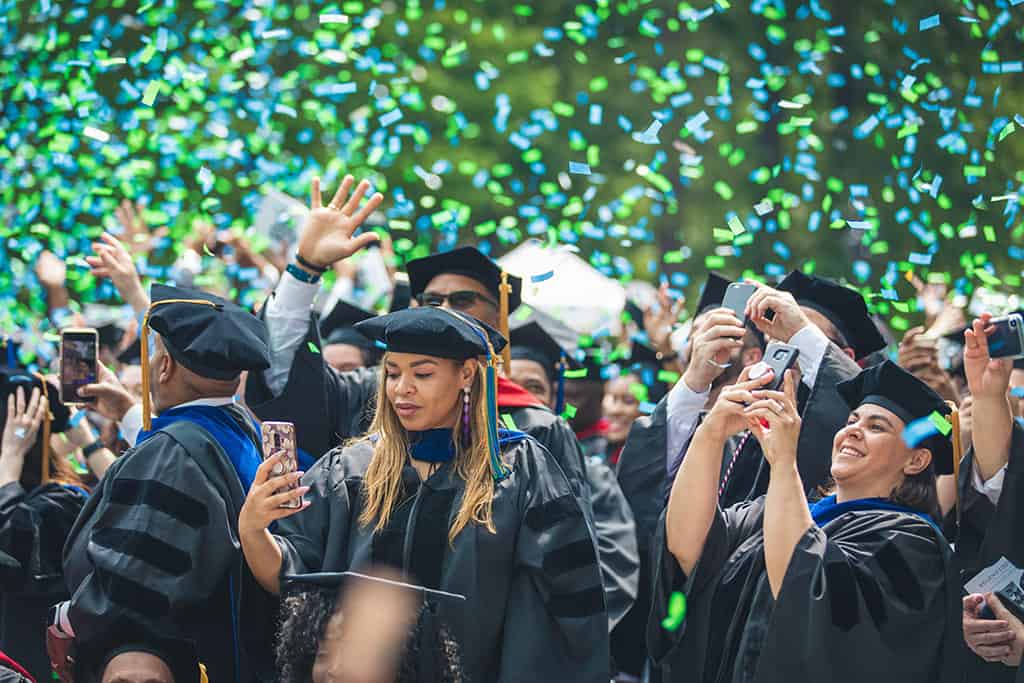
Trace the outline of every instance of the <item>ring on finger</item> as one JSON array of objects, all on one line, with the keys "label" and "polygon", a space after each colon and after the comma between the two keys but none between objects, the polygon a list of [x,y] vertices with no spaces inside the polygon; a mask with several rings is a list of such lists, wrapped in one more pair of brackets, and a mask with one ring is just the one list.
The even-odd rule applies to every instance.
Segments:
[{"label": "ring on finger", "polygon": [[332,202],[328,204],[328,208],[332,210],[339,211],[341,211],[341,207],[336,204]]},{"label": "ring on finger", "polygon": [[25,438],[26,434],[26,429],[23,427],[18,427],[13,430],[14,437],[20,440]]},{"label": "ring on finger", "polygon": [[730,368],[732,364],[730,363],[721,364],[709,358],[707,361],[710,365],[723,370]]}]

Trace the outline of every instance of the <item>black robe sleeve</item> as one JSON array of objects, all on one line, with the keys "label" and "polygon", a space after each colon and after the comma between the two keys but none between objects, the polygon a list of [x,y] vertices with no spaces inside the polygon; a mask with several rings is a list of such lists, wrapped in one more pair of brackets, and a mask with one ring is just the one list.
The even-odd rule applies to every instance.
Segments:
[{"label": "black robe sleeve", "polygon": [[[658,524],[653,555],[654,573],[652,604],[647,626],[647,642],[650,655],[656,665],[664,665],[673,657],[684,638],[706,638],[706,631],[690,628],[690,621],[706,617],[709,588],[735,550],[745,541],[761,531],[764,511],[764,496],[752,501],[743,502],[725,509],[717,509],[700,557],[691,575],[686,575],[668,548],[666,514],[662,514]],[[671,597],[674,592],[682,592],[686,598],[686,617],[676,630],[665,629],[661,623],[668,617]],[[693,649],[702,653],[706,648],[699,644]]]},{"label": "black robe sleeve", "polygon": [[[180,616],[208,608],[207,601],[238,561],[240,544],[233,529],[238,510],[225,499],[223,482],[214,482],[172,437],[158,432],[112,465],[71,534],[64,556],[65,574],[72,592],[69,620],[75,632],[77,652],[93,666],[99,666],[111,652],[125,646],[138,645],[163,651],[191,641],[193,634],[182,632]],[[167,661],[180,661],[180,653],[168,651]],[[187,680],[198,677],[197,666]]]},{"label": "black robe sleeve", "polygon": [[588,478],[585,469],[585,458],[582,447],[568,423],[562,418],[545,408],[524,407],[500,410],[503,416],[507,415],[517,429],[526,433],[548,450],[564,473],[577,497],[589,508],[590,497]]},{"label": "black robe sleeve", "polygon": [[20,564],[21,569],[16,576],[4,571],[2,586],[4,592],[23,592],[59,595],[65,592],[61,559],[64,544],[86,500],[83,492],[65,487],[56,483],[47,483],[27,493],[18,482],[13,482],[0,488],[0,551],[9,555]]},{"label": "black robe sleeve", "polygon": [[274,396],[267,384],[263,373],[250,373],[246,383],[246,404],[260,420],[288,421],[295,425],[299,448],[315,459],[348,439],[365,433],[373,414],[378,384],[378,370],[364,368],[340,374],[328,366],[320,351],[322,344],[317,327],[317,320],[314,316],[310,322],[308,333],[296,350],[285,387],[281,394]]},{"label": "black robe sleeve", "polygon": [[311,487],[305,498],[310,504],[308,508],[296,514],[278,521],[273,530],[274,538],[281,550],[283,560],[280,576],[338,570],[343,567],[325,567],[325,557],[344,557],[344,549],[347,545],[353,507],[352,493],[358,495],[358,489],[350,490],[339,461],[345,451],[336,448],[320,459],[312,469],[304,475],[302,485]]},{"label": "black robe sleeve", "polygon": [[757,667],[759,681],[775,682],[809,680],[816,675],[839,683],[870,682],[960,682],[959,635],[959,587],[950,561],[951,551],[939,532],[923,521],[904,513],[883,512],[846,515],[851,521],[838,520],[824,530],[815,526],[807,531],[796,546],[770,617],[761,616],[768,624]]},{"label": "black robe sleeve", "polygon": [[519,568],[510,588],[503,631],[499,681],[545,681],[568,680],[581,682],[606,683],[609,679],[608,618],[605,605],[601,573],[590,529],[579,501],[572,491],[565,476],[546,452],[529,443],[539,453],[529,460],[531,486],[523,487],[521,507],[523,516],[515,547],[515,560]]},{"label": "black robe sleeve", "polygon": [[586,461],[594,518],[594,524],[610,627],[614,627],[631,608],[637,596],[639,579],[640,560],[637,546],[636,529],[633,515],[613,473],[609,467],[592,457]]}]

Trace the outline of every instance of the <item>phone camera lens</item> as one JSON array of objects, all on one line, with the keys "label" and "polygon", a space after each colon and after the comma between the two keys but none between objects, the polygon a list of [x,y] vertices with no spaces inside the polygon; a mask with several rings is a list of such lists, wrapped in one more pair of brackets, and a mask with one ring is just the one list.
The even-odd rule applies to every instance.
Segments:
[{"label": "phone camera lens", "polygon": [[1012,327],[1017,327],[1017,322],[1015,318],[1011,318],[1009,322],[1009,326]]},{"label": "phone camera lens", "polygon": [[779,360],[781,360],[785,358],[786,354],[787,353],[783,350],[780,349],[775,351],[774,355],[774,359]]}]

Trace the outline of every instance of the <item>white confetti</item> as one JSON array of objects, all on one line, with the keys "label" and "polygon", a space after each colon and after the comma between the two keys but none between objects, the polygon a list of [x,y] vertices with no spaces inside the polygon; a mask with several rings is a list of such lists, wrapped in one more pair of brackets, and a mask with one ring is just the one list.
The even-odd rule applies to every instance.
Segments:
[{"label": "white confetti", "polygon": [[91,126],[85,126],[83,133],[86,136],[101,142],[107,142],[111,137],[109,133]]},{"label": "white confetti", "polygon": [[239,63],[244,61],[255,55],[255,50],[251,46],[237,51],[230,56],[230,61],[234,63]]},{"label": "white confetti", "polygon": [[771,212],[774,208],[773,204],[771,200],[767,199],[761,202],[760,202],[754,206],[754,210],[758,216],[762,216],[766,214]]},{"label": "white confetti", "polygon": [[349,19],[347,15],[339,13],[327,13],[319,15],[319,24],[348,23]]}]

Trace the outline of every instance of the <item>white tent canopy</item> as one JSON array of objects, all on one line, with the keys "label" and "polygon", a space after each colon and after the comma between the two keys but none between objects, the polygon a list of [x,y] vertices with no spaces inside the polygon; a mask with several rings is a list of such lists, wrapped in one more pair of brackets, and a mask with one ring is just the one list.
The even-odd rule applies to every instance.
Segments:
[{"label": "white tent canopy", "polygon": [[546,248],[538,241],[530,239],[499,259],[498,263],[507,271],[523,278],[523,301],[531,306],[554,316],[580,334],[593,334],[598,331],[614,333],[619,329],[620,317],[626,302],[625,289],[620,283],[604,275],[565,246]]}]

